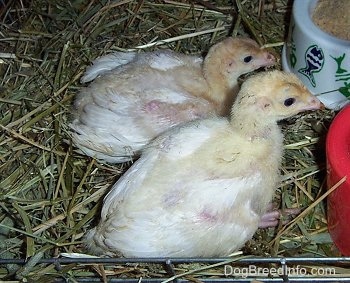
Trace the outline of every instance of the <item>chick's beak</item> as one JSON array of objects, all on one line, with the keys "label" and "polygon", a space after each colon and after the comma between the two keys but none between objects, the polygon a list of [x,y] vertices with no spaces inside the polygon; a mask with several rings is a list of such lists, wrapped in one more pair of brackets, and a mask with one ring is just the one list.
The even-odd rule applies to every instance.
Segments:
[{"label": "chick's beak", "polygon": [[254,63],[255,67],[259,68],[262,67],[270,67],[275,65],[276,64],[276,60],[275,56],[270,53],[266,51],[263,51],[258,57]]},{"label": "chick's beak", "polygon": [[266,66],[272,66],[276,64],[276,60],[275,55],[274,57],[271,53],[267,53],[266,58],[267,63]]},{"label": "chick's beak", "polygon": [[311,96],[308,101],[308,102],[303,110],[316,110],[323,109],[325,108],[323,103],[316,97],[315,96]]}]

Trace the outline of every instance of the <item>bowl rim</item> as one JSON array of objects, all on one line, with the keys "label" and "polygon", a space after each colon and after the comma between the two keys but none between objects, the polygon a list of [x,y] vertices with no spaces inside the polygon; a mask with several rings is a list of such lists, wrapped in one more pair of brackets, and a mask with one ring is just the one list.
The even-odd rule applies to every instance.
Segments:
[{"label": "bowl rim", "polygon": [[324,46],[333,46],[337,48],[341,46],[345,48],[350,48],[350,41],[343,39],[339,38],[324,31],[313,22],[312,17],[312,13],[316,6],[318,0],[294,0],[293,9],[293,13],[294,19],[296,24],[299,24],[301,29],[311,38],[315,38],[320,43]]}]

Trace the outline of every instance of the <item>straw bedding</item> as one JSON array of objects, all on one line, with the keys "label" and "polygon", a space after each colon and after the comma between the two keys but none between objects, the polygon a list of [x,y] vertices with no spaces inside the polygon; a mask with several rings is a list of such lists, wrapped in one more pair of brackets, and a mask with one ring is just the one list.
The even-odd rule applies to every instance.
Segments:
[{"label": "straw bedding", "polygon": [[[63,252],[84,252],[82,238],[85,231],[94,224],[98,216],[103,196],[130,164],[114,165],[102,164],[75,152],[69,141],[68,126],[72,101],[82,85],[79,80],[84,70],[96,57],[115,51],[135,49],[141,52],[163,48],[167,48],[190,54],[202,54],[214,43],[229,35],[249,36],[268,48],[279,58],[288,26],[291,4],[288,0],[262,1],[190,1],[180,0],[134,1],[130,0],[114,1],[100,0],[54,1],[10,1],[1,1],[0,20],[0,128],[0,258],[17,259],[34,257],[34,264],[37,259],[59,256]],[[325,203],[322,197],[325,192],[325,158],[324,143],[327,130],[334,115],[332,111],[324,110],[288,119],[281,124],[286,137],[285,143],[286,151],[283,163],[281,184],[276,193],[275,202],[277,206],[305,208],[304,212],[288,226],[281,225],[275,229],[260,230],[244,249],[244,253],[262,256],[292,256],[296,255],[329,256],[337,255],[329,237],[326,224]],[[46,274],[55,274],[54,266],[40,268],[34,265],[21,269],[15,264],[0,267],[0,278],[4,278],[14,272],[18,278],[41,278]],[[147,272],[162,274],[148,266],[133,270],[131,276],[147,275]],[[65,272],[73,272],[73,266],[67,266]],[[131,273],[124,268],[118,272]]]}]

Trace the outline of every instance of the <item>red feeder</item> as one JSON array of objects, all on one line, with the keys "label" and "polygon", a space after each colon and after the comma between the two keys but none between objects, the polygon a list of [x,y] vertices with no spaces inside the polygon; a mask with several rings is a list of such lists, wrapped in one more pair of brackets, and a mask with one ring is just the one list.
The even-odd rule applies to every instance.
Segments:
[{"label": "red feeder", "polygon": [[348,178],[333,192],[328,197],[328,226],[330,234],[334,242],[342,254],[346,256],[350,256],[350,106],[346,106],[335,118],[330,127],[328,132],[326,144],[327,162],[327,184],[329,189],[342,179],[345,175]]}]

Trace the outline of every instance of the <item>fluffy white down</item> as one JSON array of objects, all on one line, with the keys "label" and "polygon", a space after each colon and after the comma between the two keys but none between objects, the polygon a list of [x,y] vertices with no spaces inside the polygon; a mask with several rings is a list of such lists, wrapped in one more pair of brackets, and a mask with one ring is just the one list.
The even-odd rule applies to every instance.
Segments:
[{"label": "fluffy white down", "polygon": [[[262,177],[259,173],[249,178],[216,179],[212,180],[203,178],[193,177],[194,172],[198,176],[199,172],[188,171],[186,175],[178,176],[182,179],[168,179],[165,190],[155,193],[152,185],[143,182],[145,177],[150,173],[147,169],[153,162],[149,159],[144,157],[123,179],[114,186],[111,193],[106,197],[102,217],[103,225],[98,226],[93,235],[89,236],[90,247],[95,246],[102,246],[102,253],[111,255],[120,253],[125,257],[188,256],[221,256],[228,255],[242,246],[253,234],[257,228],[260,215],[255,212],[249,199],[243,199],[237,195],[244,189],[249,195],[262,182]],[[142,183],[142,191],[138,191],[136,197],[129,188],[140,188],[138,183]],[[193,182],[187,182],[190,177]],[[148,207],[151,202],[153,207]],[[217,241],[214,245],[213,238]],[[141,165],[147,163],[147,167]]]},{"label": "fluffy white down", "polygon": [[[78,119],[74,119],[70,126],[74,130],[71,134],[76,143],[80,144],[79,149],[86,154],[95,158],[109,162],[123,162],[127,161],[146,145],[152,138],[165,130],[185,121],[190,121],[201,117],[201,113],[210,113],[210,104],[204,99],[189,96],[187,93],[168,89],[163,89],[144,91],[143,96],[123,95],[117,95],[113,89],[107,89],[104,97],[98,94],[93,94],[94,103],[87,104]],[[187,108],[170,110],[176,105],[180,103],[186,103],[189,105],[196,105],[198,112],[188,110]],[[153,102],[155,109],[147,109]],[[158,100],[151,100],[156,93]]]},{"label": "fluffy white down", "polygon": [[81,83],[87,83],[92,81],[99,76],[103,75],[110,71],[115,69],[123,65],[134,63],[138,65],[148,65],[153,68],[165,71],[170,69],[184,65],[188,65],[190,64],[199,67],[203,60],[200,56],[183,56],[170,50],[159,50],[152,52],[147,53],[125,52],[114,52],[110,54],[100,57],[93,61],[93,64],[86,69],[86,71],[81,79]]}]

